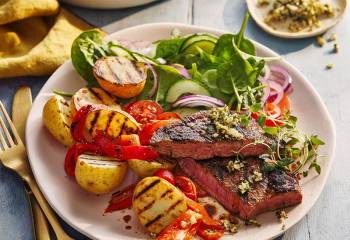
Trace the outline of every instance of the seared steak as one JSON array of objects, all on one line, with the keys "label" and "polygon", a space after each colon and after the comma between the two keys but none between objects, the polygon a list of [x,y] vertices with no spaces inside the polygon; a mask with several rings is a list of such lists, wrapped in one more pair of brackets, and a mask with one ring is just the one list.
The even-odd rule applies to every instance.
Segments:
[{"label": "seared steak", "polygon": [[220,137],[215,136],[216,132],[215,126],[209,115],[209,111],[202,111],[184,119],[181,121],[158,129],[151,139],[151,145],[162,155],[174,158],[184,158],[188,157],[199,160],[202,159],[207,159],[215,157],[228,157],[238,154],[242,156],[258,156],[268,151],[267,145],[273,144],[274,140],[265,136],[261,127],[257,124],[255,120],[251,120],[246,127],[238,125],[234,128],[243,137],[239,139],[232,137]]},{"label": "seared steak", "polygon": [[[250,219],[259,214],[264,212],[273,210],[298,204],[302,201],[302,196],[298,181],[295,177],[279,169],[269,173],[262,173],[261,169],[262,165],[262,160],[255,158],[250,158],[240,161],[245,163],[239,170],[229,171],[226,167],[231,159],[213,159],[201,161],[196,161],[187,157],[187,159],[178,159],[179,167],[202,188],[219,202],[229,211],[237,215],[243,219]],[[242,194],[239,188],[241,183],[250,178],[250,188],[247,192]],[[257,181],[251,179],[254,175],[254,171],[262,174],[261,178]]]}]

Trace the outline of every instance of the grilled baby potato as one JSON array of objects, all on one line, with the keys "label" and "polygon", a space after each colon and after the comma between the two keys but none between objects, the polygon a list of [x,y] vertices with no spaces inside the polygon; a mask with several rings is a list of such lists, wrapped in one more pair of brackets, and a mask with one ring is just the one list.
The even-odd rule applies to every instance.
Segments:
[{"label": "grilled baby potato", "polygon": [[100,109],[91,112],[88,114],[85,123],[84,134],[87,140],[92,140],[92,138],[96,136],[98,132],[101,132],[112,138],[116,138],[123,134],[134,134],[138,132],[139,126],[137,122],[127,113],[123,111],[119,110],[104,109]]},{"label": "grilled baby potato", "polygon": [[133,159],[134,160],[129,160],[127,161],[129,166],[138,176],[142,178],[150,176],[153,176],[156,171],[163,168],[163,169],[167,169],[169,170],[173,168],[175,164],[167,161],[145,161]]},{"label": "grilled baby potato", "polygon": [[118,187],[123,180],[126,174],[127,170],[127,162],[118,161],[117,159],[103,156],[99,156],[86,154],[81,154],[78,158],[76,165],[75,172],[75,176],[77,183],[85,190],[97,194],[102,194],[107,193]]},{"label": "grilled baby potato", "polygon": [[172,222],[176,218],[187,210],[187,206],[184,195],[181,191],[164,179],[157,177],[148,177],[141,180],[135,187],[133,198],[133,208],[137,216],[140,223],[144,226],[152,233],[158,233]]},{"label": "grilled baby potato", "polygon": [[125,98],[125,99],[134,97],[141,93],[144,87],[146,81],[147,75],[147,68],[146,64],[142,62],[138,62],[122,57],[108,56],[110,57],[104,57],[96,61],[96,62],[93,68],[93,73],[98,82],[103,89],[112,94],[121,98]]},{"label": "grilled baby potato", "polygon": [[70,131],[71,119],[71,113],[70,108],[68,102],[61,96],[55,95],[49,99],[45,105],[43,109],[43,115],[42,113],[43,122],[46,127],[53,136],[55,138],[64,145],[69,146],[75,144]]},{"label": "grilled baby potato", "polygon": [[88,105],[105,105],[112,109],[118,110],[122,109],[121,108],[116,98],[107,92],[100,88],[92,88],[84,87],[77,91],[73,96],[71,102],[72,106],[72,110],[73,112],[77,111],[82,107]]}]

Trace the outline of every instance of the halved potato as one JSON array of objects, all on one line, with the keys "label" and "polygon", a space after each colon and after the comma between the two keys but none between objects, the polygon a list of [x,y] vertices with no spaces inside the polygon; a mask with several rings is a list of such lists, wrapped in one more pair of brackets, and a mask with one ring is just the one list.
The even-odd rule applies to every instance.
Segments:
[{"label": "halved potato", "polygon": [[108,57],[104,57],[96,61],[96,62],[93,68],[93,73],[98,82],[103,89],[110,93],[114,95],[125,99],[134,97],[141,93],[144,87],[146,81],[147,75],[147,67],[145,63],[141,62],[137,62],[123,57],[110,56]]},{"label": "halved potato", "polygon": [[103,105],[107,106],[112,109],[116,110],[120,110],[121,108],[116,97],[110,94],[104,90],[100,88],[91,88],[86,87],[79,89],[73,96],[71,102],[72,105],[73,103],[72,109],[74,112],[79,110],[82,107],[88,105]]},{"label": "halved potato", "polygon": [[142,178],[150,176],[153,176],[156,171],[160,169],[166,169],[171,170],[175,165],[176,164],[168,161],[160,161],[162,160],[156,161],[145,161],[134,159],[133,160],[129,160],[127,161],[129,166],[138,176]]},{"label": "halved potato", "polygon": [[42,113],[43,122],[46,127],[53,136],[55,138],[64,145],[69,146],[75,144],[70,131],[71,121],[71,113],[70,108],[68,102],[61,96],[55,95],[49,99],[45,105],[43,109],[43,115]]},{"label": "halved potato", "polygon": [[108,136],[112,138],[116,138],[123,134],[136,134],[139,129],[139,125],[133,117],[127,113],[123,111],[119,110],[103,109],[99,109],[88,113],[85,123],[84,133],[85,137],[89,140],[96,136],[98,132],[101,132]]},{"label": "halved potato", "polygon": [[133,208],[137,216],[140,223],[153,233],[159,233],[175,219],[187,210],[187,204],[184,195],[181,191],[164,179],[157,177],[148,177],[141,180],[135,187],[133,198]]},{"label": "halved potato", "polygon": [[76,165],[75,172],[75,177],[77,182],[81,187],[87,191],[97,194],[102,194],[107,193],[118,187],[123,180],[126,174],[127,170],[127,162],[118,161],[117,159],[103,156],[99,156],[87,154],[83,154],[78,157]]}]

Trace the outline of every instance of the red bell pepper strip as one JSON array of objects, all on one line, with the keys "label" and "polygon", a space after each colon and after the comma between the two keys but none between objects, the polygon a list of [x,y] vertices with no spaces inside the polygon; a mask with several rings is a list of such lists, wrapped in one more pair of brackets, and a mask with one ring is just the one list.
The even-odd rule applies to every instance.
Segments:
[{"label": "red bell pepper strip", "polygon": [[173,185],[175,185],[175,178],[172,172],[166,169],[160,169],[154,173],[154,176],[157,176],[166,180]]},{"label": "red bell pepper strip", "polygon": [[75,144],[69,148],[66,154],[64,165],[64,168],[68,176],[75,176],[75,167],[77,159],[79,155],[87,152],[95,154],[99,154],[100,153],[100,149],[97,145],[89,143],[77,143]]},{"label": "red bell pepper strip", "polygon": [[197,200],[197,192],[195,184],[189,178],[182,176],[176,176],[175,179],[175,186],[176,186],[189,198],[195,201]]},{"label": "red bell pepper strip", "polygon": [[197,233],[198,236],[205,240],[217,240],[221,238],[224,234],[224,230],[221,226],[215,225],[206,225],[206,224],[202,222],[198,228]]},{"label": "red bell pepper strip", "polygon": [[110,139],[99,134],[98,134],[95,139],[95,143],[99,146],[103,155],[116,158],[119,160],[123,160],[136,159],[149,161],[154,160],[160,155],[152,148],[147,146],[123,146],[116,144],[111,140]]},{"label": "red bell pepper strip", "polygon": [[188,198],[187,201],[188,208],[202,215],[203,219],[203,221],[206,225],[211,226],[218,226],[218,227],[223,229],[223,228],[220,223],[220,222],[215,220],[211,218],[204,207],[199,203]]},{"label": "red bell pepper strip", "polygon": [[[159,235],[158,234],[157,240],[172,240],[177,239],[177,235],[181,232],[179,231],[184,231],[185,235],[189,235],[187,239],[191,239],[190,236],[193,235],[193,232],[197,232],[197,229],[201,220],[201,215],[195,213],[191,210],[187,210],[187,211],[174,220],[173,222],[164,229],[163,229]],[[195,222],[191,222],[191,218],[195,218]]]},{"label": "red bell pepper strip", "polygon": [[95,110],[98,108],[95,106],[91,105],[87,105],[82,107],[74,114],[72,121],[71,128],[71,132],[73,139],[77,141],[78,142],[86,142],[86,140],[84,134],[84,128],[87,116],[90,112]]},{"label": "red bell pepper strip", "polygon": [[133,194],[136,184],[133,184],[128,186],[122,190],[117,192],[113,194],[108,206],[107,207],[104,213],[109,213],[120,210],[128,208],[132,205],[132,198]]}]

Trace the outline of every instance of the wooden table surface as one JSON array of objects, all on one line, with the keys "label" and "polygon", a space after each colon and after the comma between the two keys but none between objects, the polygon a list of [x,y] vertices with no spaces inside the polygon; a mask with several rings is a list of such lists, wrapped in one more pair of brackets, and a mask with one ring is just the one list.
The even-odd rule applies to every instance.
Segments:
[{"label": "wooden table surface", "polygon": [[[337,148],[333,167],[326,185],[321,196],[308,215],[292,228],[281,238],[286,240],[299,239],[323,240],[334,239],[350,239],[350,216],[347,212],[350,208],[350,162],[347,153],[348,138],[350,131],[350,74],[350,15],[348,8],[342,22],[326,34],[336,33],[340,50],[339,54],[331,54],[333,43],[328,43],[322,48],[318,47],[314,38],[299,40],[286,40],[273,37],[265,33],[252,21],[248,24],[247,36],[265,45],[281,54],[290,62],[303,72],[321,95],[336,124],[337,134]],[[177,22],[208,26],[235,32],[239,29],[246,8],[244,0],[168,0],[130,9],[99,11],[66,6],[76,14],[91,23],[104,29],[109,32],[140,24],[152,22]],[[21,180],[14,174],[0,166],[0,240],[33,240],[30,212]],[[24,84],[31,86],[34,97],[49,77],[25,77],[14,79],[0,79],[0,98],[10,111],[13,94],[18,87]],[[83,236],[62,222],[67,231],[76,239],[88,239]],[[324,68],[329,63],[334,64],[334,68],[329,71]],[[319,120],[315,115],[315,121]]]}]

